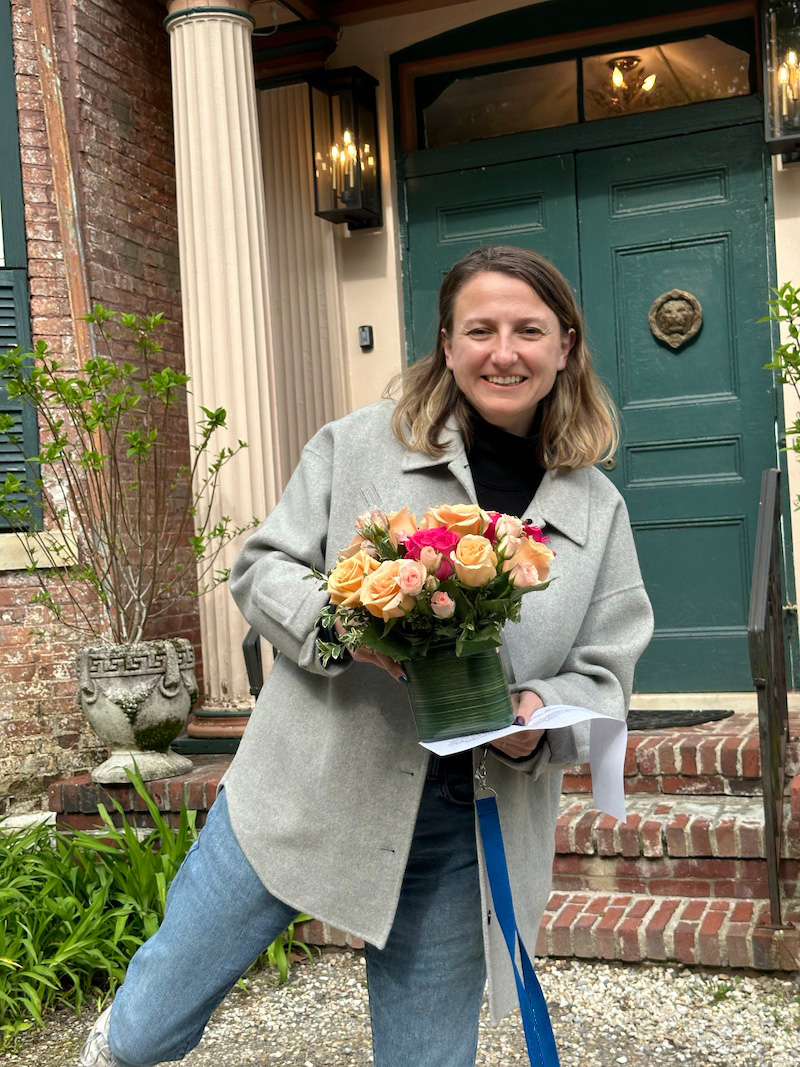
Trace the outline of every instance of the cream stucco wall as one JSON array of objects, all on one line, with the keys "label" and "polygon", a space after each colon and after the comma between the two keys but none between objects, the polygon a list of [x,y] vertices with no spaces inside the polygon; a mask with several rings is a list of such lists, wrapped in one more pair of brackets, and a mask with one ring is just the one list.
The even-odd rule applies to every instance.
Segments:
[{"label": "cream stucco wall", "polygon": [[[403,316],[401,263],[398,237],[394,150],[390,93],[390,55],[414,43],[470,22],[522,6],[518,0],[477,0],[424,14],[405,15],[345,28],[336,51],[329,62],[329,67],[359,66],[378,79],[379,143],[382,165],[382,188],[384,225],[381,229],[349,232],[344,226],[336,227],[339,276],[344,317],[345,359],[353,410],[378,400],[393,376],[401,370],[405,362],[405,340]],[[359,325],[373,325],[375,348],[366,354],[358,346]]]}]

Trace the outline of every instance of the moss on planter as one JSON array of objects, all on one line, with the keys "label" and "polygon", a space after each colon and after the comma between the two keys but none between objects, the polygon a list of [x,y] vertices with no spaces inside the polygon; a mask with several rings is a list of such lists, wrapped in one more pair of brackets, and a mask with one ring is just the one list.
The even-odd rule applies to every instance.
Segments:
[{"label": "moss on planter", "polygon": [[140,730],[134,730],[134,737],[137,745],[141,750],[161,752],[166,752],[169,748],[170,743],[176,738],[183,728],[184,720],[180,718],[173,718],[153,725]]}]

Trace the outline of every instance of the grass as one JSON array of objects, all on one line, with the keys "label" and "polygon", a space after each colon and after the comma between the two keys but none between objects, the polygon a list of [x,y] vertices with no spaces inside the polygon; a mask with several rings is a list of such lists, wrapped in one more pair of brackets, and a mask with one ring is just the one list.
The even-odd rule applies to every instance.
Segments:
[{"label": "grass", "polygon": [[[115,804],[122,821],[118,828],[105,807],[97,806],[104,825],[102,836],[79,831],[61,831],[44,825],[0,835],[0,1049],[13,1045],[20,1034],[36,1025],[44,1025],[47,1012],[62,1004],[79,1013],[86,1000],[103,1003],[123,980],[128,961],[139,946],[156,931],[163,917],[169,885],[197,835],[194,813],[182,807],[177,830],[169,827],[139,778],[130,778],[148,808],[155,828],[143,835],[127,822],[121,808]],[[277,968],[279,983],[287,980],[291,952],[312,956],[310,948],[294,938],[294,924],[269,947],[259,962]]]}]

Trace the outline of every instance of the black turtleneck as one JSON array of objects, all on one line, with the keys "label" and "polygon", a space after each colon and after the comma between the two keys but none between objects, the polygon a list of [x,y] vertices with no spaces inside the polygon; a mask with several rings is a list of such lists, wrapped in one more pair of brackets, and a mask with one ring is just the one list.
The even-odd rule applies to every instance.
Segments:
[{"label": "black turtleneck", "polygon": [[486,511],[495,511],[523,518],[541,482],[544,472],[538,458],[540,430],[538,417],[534,423],[532,435],[524,437],[518,436],[488,422],[473,409],[471,413],[473,440],[468,452],[468,459],[475,487],[478,504]]}]

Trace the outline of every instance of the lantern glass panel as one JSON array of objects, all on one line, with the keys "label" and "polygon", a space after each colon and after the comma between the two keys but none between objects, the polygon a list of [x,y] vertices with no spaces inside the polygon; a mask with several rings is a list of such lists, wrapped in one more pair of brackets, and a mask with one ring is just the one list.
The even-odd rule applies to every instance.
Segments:
[{"label": "lantern glass panel", "polygon": [[312,98],[314,102],[314,155],[317,192],[317,208],[319,212],[350,210],[360,205],[360,179],[359,156],[352,94],[347,91],[332,95],[313,89]]},{"label": "lantern glass panel", "polygon": [[360,171],[361,206],[375,215],[380,215],[380,204],[378,175],[377,134],[374,110],[359,103],[357,109],[358,150]]},{"label": "lantern glass panel", "polygon": [[800,2],[796,0],[785,0],[768,5],[766,20],[766,54],[765,91],[768,95],[767,121],[769,126],[768,137],[774,140],[800,137]]},{"label": "lantern glass panel", "polygon": [[313,142],[316,208],[317,212],[329,212],[335,208],[335,179],[330,152],[333,141],[332,127],[331,98],[326,94],[316,89],[312,89],[313,125]]}]

